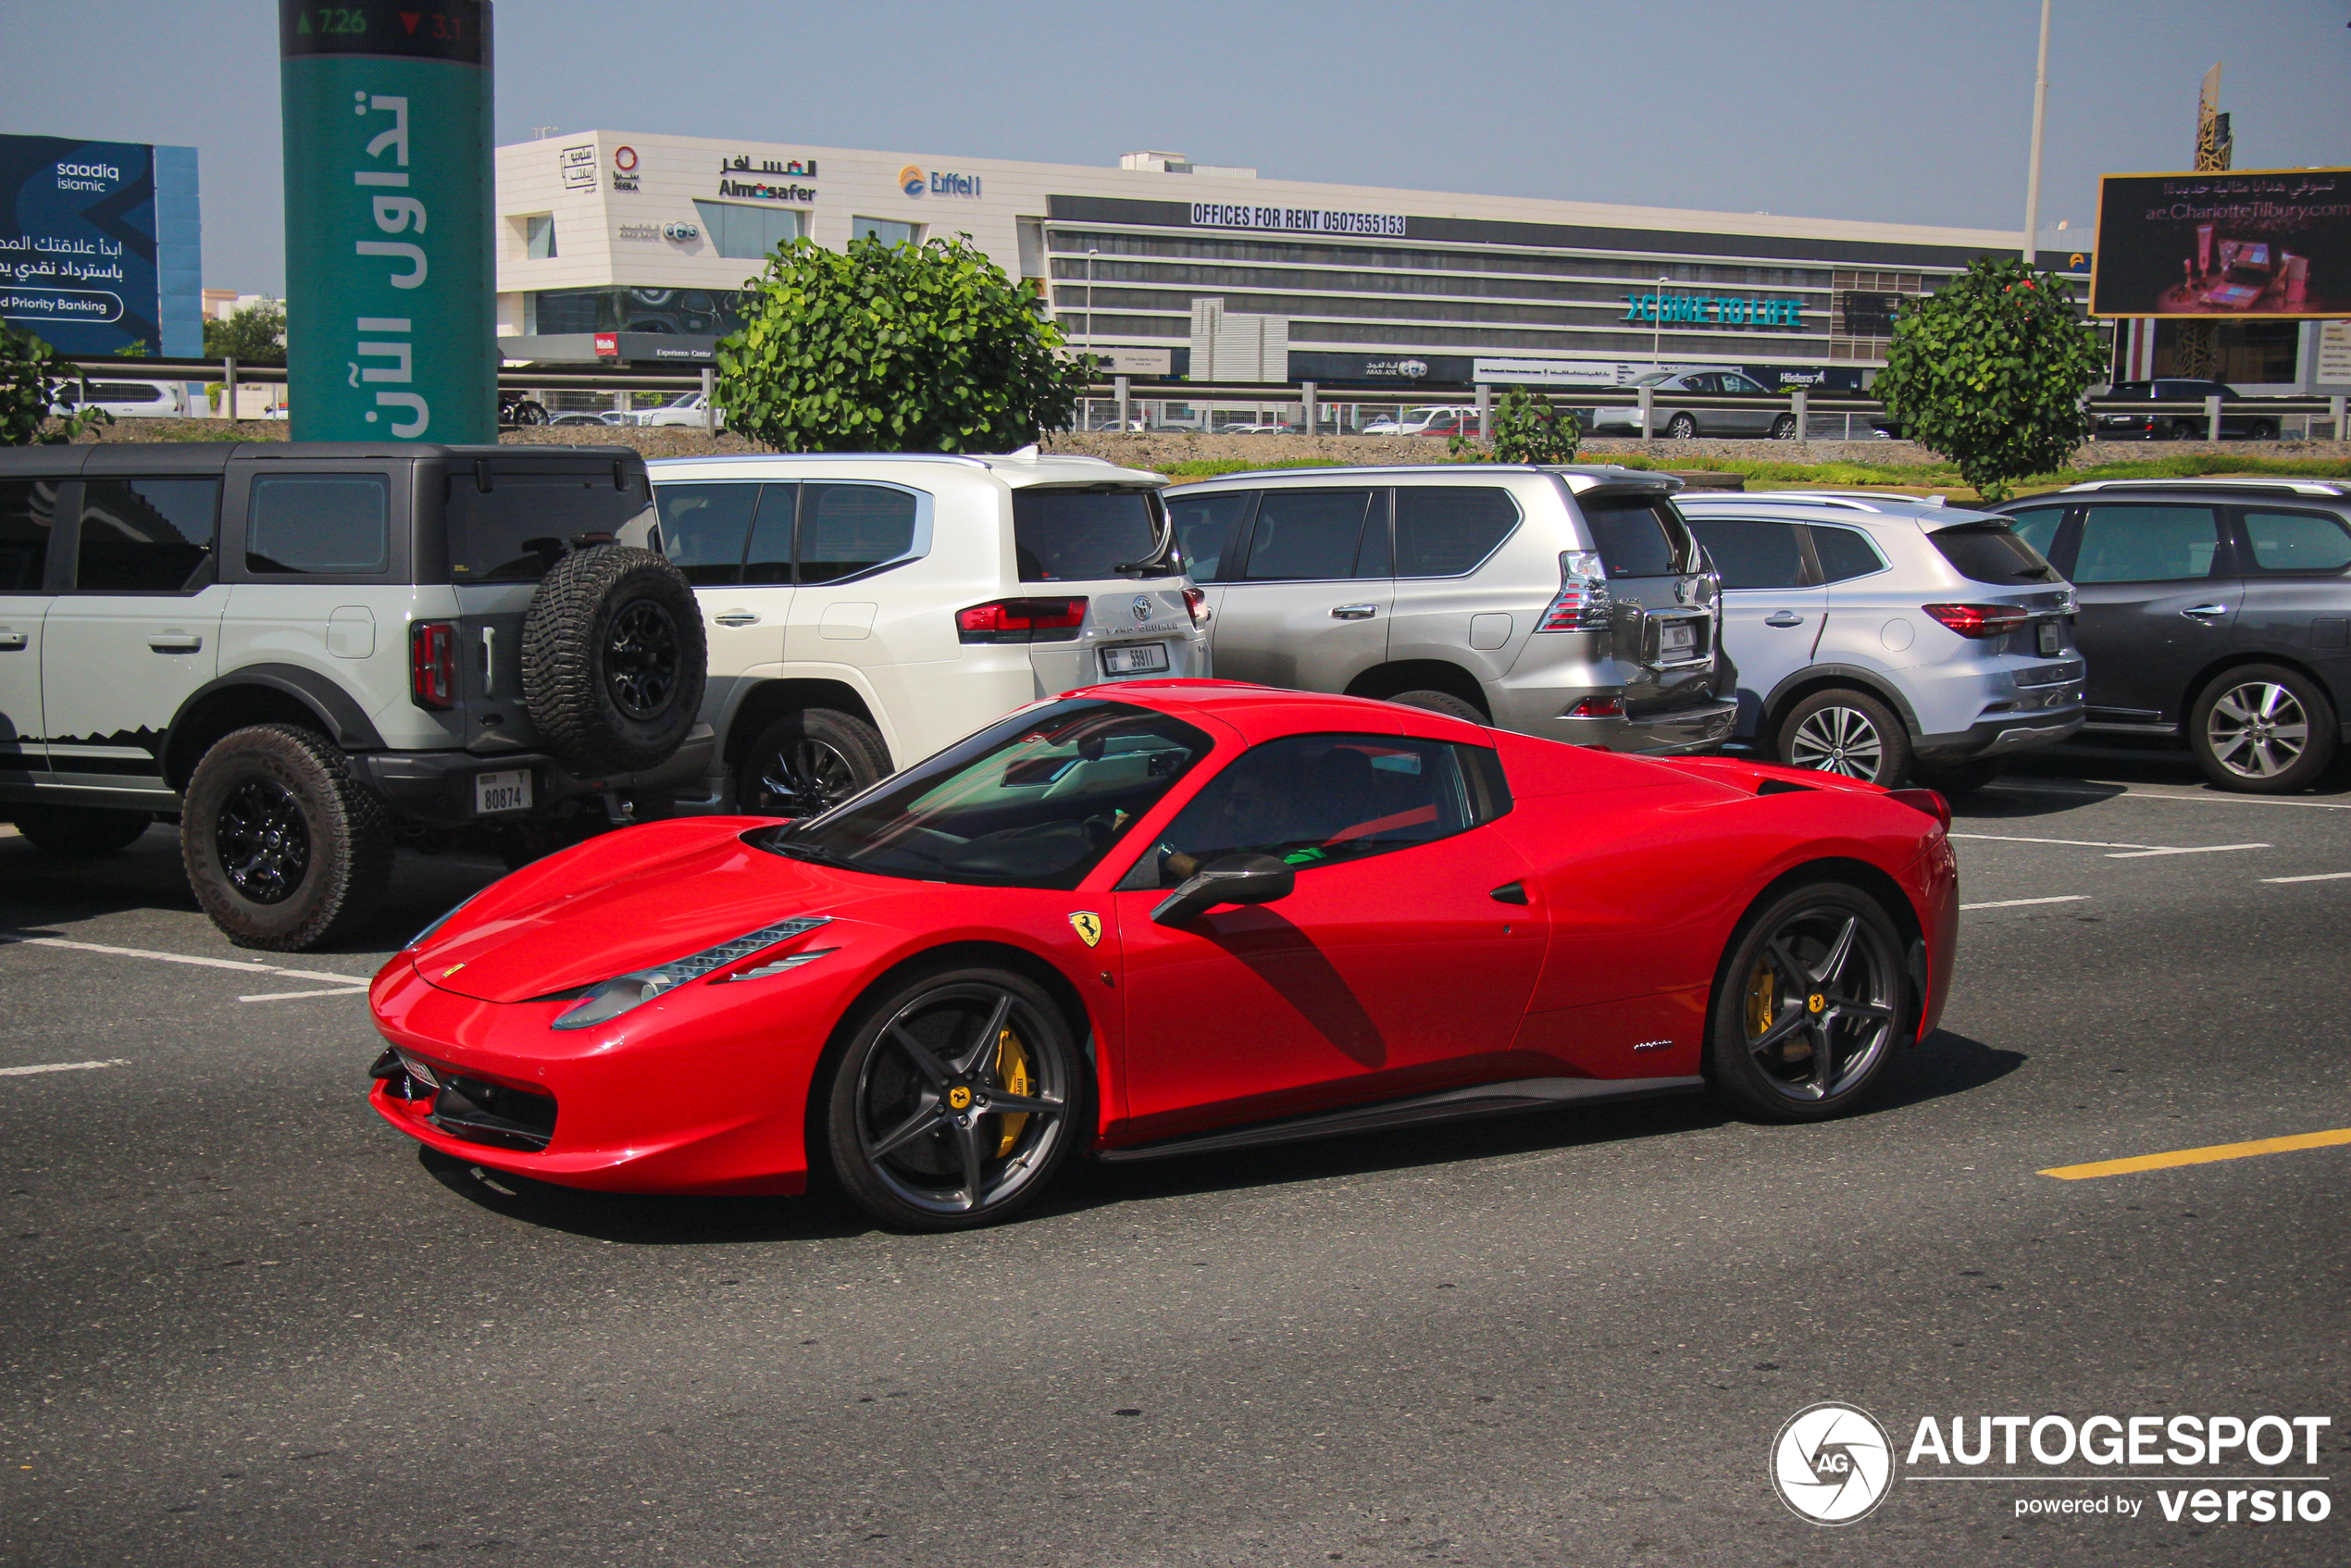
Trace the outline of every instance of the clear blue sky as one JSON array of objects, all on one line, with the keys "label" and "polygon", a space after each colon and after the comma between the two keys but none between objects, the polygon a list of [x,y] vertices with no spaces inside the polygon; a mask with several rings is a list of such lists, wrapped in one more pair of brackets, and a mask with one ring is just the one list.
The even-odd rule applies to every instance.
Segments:
[{"label": "clear blue sky", "polygon": [[[2038,0],[1650,0],[1641,5],[1448,0],[1181,0],[1176,4],[992,0],[984,5],[756,0],[498,0],[497,132],[506,143],[546,124],[1097,165],[1151,147],[1287,178],[1738,211],[2013,228],[2022,220]],[[2351,164],[2351,0],[2055,0],[2043,220],[2090,224],[2098,173],[2183,168],[2190,158],[2196,80],[2218,60],[2241,168]],[[95,0],[67,6],[6,0],[0,51],[0,131],[199,146],[207,285],[275,292],[283,282],[274,7],[264,0]]]}]

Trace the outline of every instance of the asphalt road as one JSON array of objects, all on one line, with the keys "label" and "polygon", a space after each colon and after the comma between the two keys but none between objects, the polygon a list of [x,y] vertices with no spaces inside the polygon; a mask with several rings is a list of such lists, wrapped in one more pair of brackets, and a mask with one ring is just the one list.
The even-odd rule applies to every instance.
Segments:
[{"label": "asphalt road", "polygon": [[[373,1037],[356,989],[383,951],[272,958],[231,950],[193,911],[167,828],[100,865],[62,868],[0,837],[0,1563],[327,1564],[513,1559],[549,1563],[2339,1563],[2351,1559],[2351,1145],[2067,1181],[2035,1173],[2073,1164],[2351,1126],[2345,918],[2351,912],[2351,779],[2288,803],[2212,795],[2179,763],[2071,759],[2002,784],[1962,808],[1962,963],[1947,1021],[1866,1114],[1816,1127],[1763,1126],[1686,1099],[1158,1165],[1081,1171],[1024,1223],[954,1238],[895,1236],[819,1201],[688,1201],[578,1197],[424,1157],[363,1104]],[[1770,1459],[1782,1424],[1822,1400],[1866,1408],[1906,1458],[1919,1419],[2005,1414],[2326,1416],[2312,1462],[2133,1466],[1905,1463],[1875,1514],[1837,1530],[1802,1523],[1773,1495]],[[2323,1477],[2324,1522],[2166,1521],[2156,1493],[2249,1475]],[[495,868],[420,862],[401,866],[385,950]],[[2107,1513],[2019,1517],[2020,1499],[2106,1500]]]}]

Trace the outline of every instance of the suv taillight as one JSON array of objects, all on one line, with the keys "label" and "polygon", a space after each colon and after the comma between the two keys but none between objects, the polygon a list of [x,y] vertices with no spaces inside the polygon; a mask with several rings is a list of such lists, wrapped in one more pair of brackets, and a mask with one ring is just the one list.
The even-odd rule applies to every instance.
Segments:
[{"label": "suv taillight", "polygon": [[1601,558],[1597,552],[1574,551],[1560,554],[1562,587],[1536,621],[1535,631],[1598,631],[1609,628],[1612,605]]},{"label": "suv taillight", "polygon": [[449,622],[427,621],[411,623],[411,691],[413,703],[422,709],[445,712],[457,704],[456,627]]},{"label": "suv taillight", "polygon": [[1088,602],[1085,597],[1006,599],[958,610],[955,616],[959,641],[965,643],[1019,643],[1075,640],[1083,625]]},{"label": "suv taillight", "polygon": [[2001,637],[2022,627],[2030,617],[2028,611],[2019,606],[1978,604],[1930,604],[1922,606],[1923,611],[1953,632],[1972,640],[1987,640]]},{"label": "suv taillight", "polygon": [[1204,590],[1195,587],[1187,587],[1183,591],[1186,606],[1195,628],[1202,628],[1208,623],[1209,616]]}]

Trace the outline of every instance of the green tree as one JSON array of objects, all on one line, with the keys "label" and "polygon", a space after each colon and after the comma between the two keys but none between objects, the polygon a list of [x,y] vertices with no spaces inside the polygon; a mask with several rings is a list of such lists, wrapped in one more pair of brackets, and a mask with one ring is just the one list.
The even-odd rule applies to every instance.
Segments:
[{"label": "green tree", "polygon": [[0,446],[66,443],[86,429],[114,421],[102,408],[83,408],[72,416],[51,422],[49,412],[78,376],[46,342],[31,331],[0,326]]},{"label": "green tree", "polygon": [[2077,317],[2058,276],[2017,260],[1978,259],[1960,276],[1901,313],[1888,353],[1888,364],[1871,386],[1905,435],[1951,460],[1984,501],[2006,500],[2015,479],[2061,468],[2090,431],[2090,418],[2081,401],[2084,389],[2104,376],[2104,357],[2094,330]]},{"label": "green tree", "polygon": [[1506,392],[1494,407],[1490,423],[1492,450],[1497,460],[1510,463],[1562,464],[1574,461],[1580,442],[1580,423],[1573,412],[1562,414],[1546,399],[1537,397],[1523,387],[1514,387]]},{"label": "green tree", "polygon": [[224,317],[206,319],[204,324],[204,355],[211,358],[235,357],[242,365],[281,366],[285,363],[285,316],[282,303],[264,298]]},{"label": "green tree", "polygon": [[963,235],[953,240],[889,246],[867,236],[835,254],[804,239],[779,249],[748,292],[742,328],[717,343],[717,399],[729,427],[776,449],[789,451],[1006,451],[1033,442],[1042,430],[1070,429],[1088,375],[1086,366],[1061,355],[1061,330],[1039,314],[1038,302]]}]

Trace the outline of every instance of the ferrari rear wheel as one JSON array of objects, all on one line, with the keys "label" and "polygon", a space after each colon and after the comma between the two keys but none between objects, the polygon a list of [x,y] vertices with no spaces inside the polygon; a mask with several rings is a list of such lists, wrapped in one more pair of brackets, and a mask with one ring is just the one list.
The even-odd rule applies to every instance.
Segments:
[{"label": "ferrari rear wheel", "polygon": [[1027,977],[1007,970],[957,966],[907,978],[869,1006],[835,1066],[823,1103],[825,1144],[835,1176],[849,1199],[885,1224],[917,1229],[959,1229],[998,1222],[1032,1201],[1055,1175],[1076,1139],[1084,1080],[1069,1029],[1051,997]]},{"label": "ferrari rear wheel", "polygon": [[1823,882],[1798,887],[1775,899],[1747,925],[1732,952],[1715,997],[1710,1027],[1710,1064],[1715,1084],[1759,1114],[1778,1120],[1818,1120],[1840,1114],[1860,1100],[1884,1070],[1909,1010],[1901,940],[1885,910],[1870,895],[1846,883]]}]

